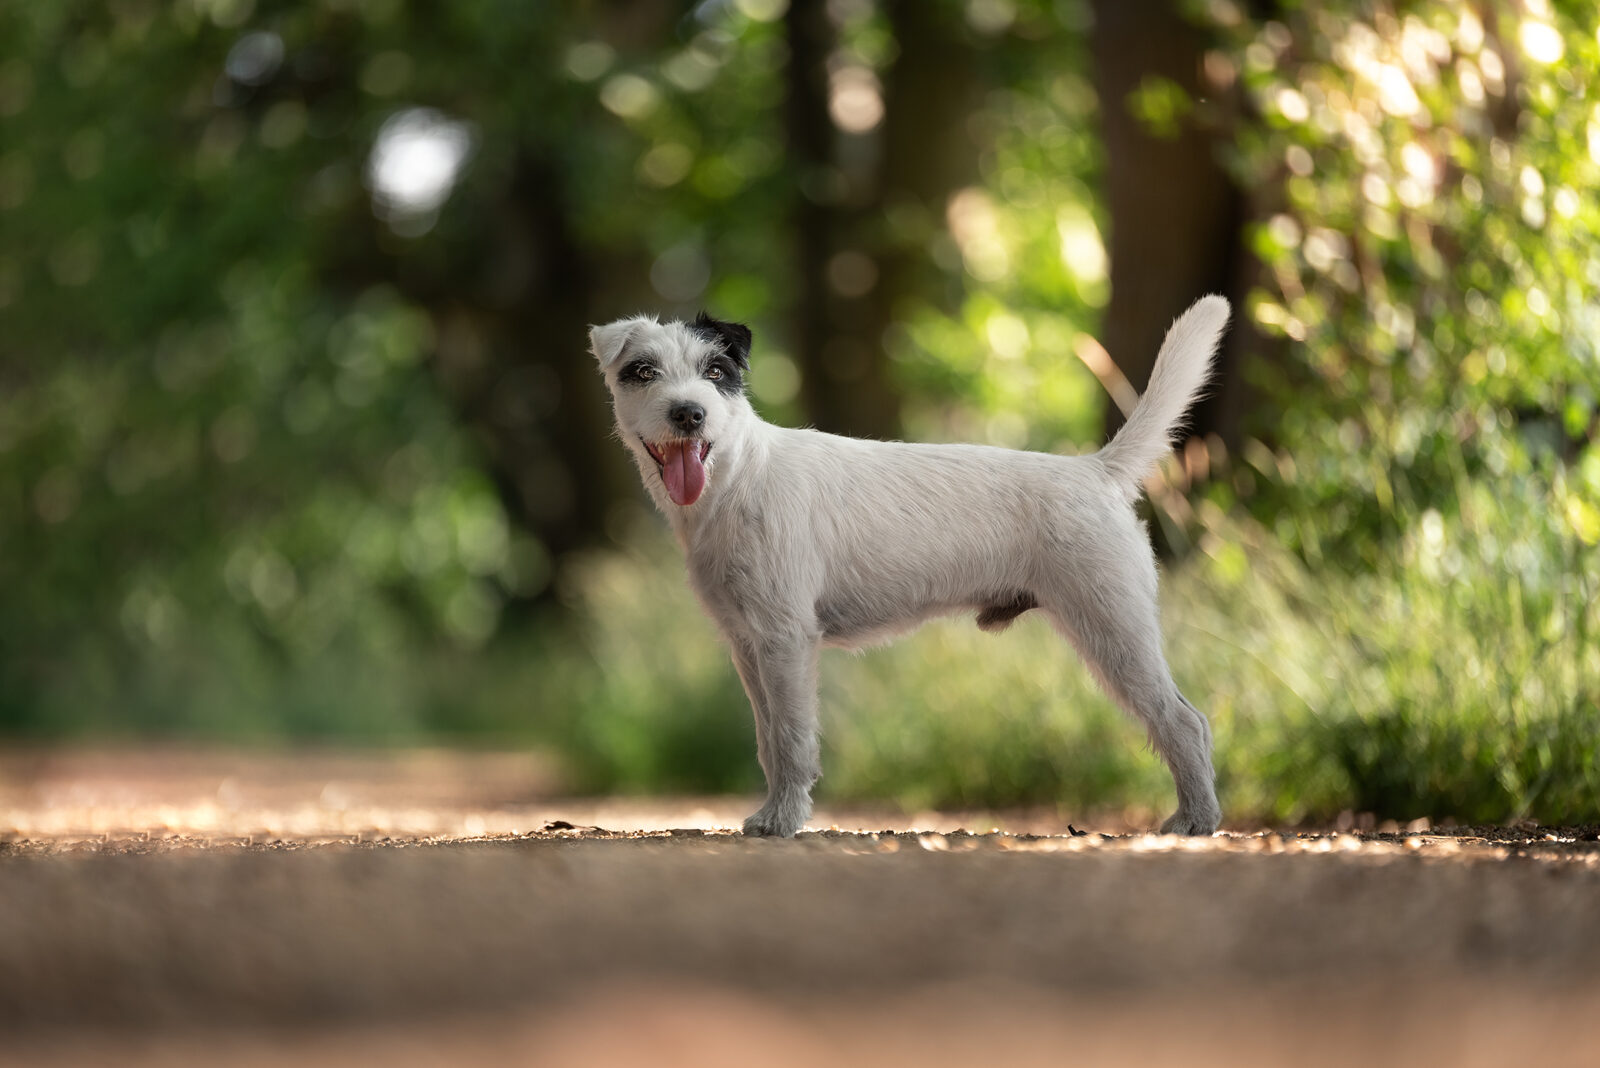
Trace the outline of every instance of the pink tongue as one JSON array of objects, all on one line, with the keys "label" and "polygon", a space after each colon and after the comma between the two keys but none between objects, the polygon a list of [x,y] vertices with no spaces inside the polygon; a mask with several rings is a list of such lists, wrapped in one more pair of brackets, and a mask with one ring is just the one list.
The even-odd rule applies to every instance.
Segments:
[{"label": "pink tongue", "polygon": [[705,486],[705,471],[702,461],[702,441],[665,443],[660,447],[663,458],[663,476],[670,498],[679,506],[689,506],[699,498]]}]

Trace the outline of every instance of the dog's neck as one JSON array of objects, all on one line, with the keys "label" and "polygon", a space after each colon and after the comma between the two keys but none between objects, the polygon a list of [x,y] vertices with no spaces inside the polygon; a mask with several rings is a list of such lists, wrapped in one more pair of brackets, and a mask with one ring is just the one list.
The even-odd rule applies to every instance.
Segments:
[{"label": "dog's neck", "polygon": [[676,506],[660,491],[654,495],[658,505],[664,512],[680,545],[687,553],[726,516],[738,513],[745,504],[751,487],[759,482],[750,476],[766,463],[770,425],[752,413],[748,420],[742,420],[738,433],[728,434],[718,439],[714,446],[715,464],[703,496],[695,504],[685,507]]}]

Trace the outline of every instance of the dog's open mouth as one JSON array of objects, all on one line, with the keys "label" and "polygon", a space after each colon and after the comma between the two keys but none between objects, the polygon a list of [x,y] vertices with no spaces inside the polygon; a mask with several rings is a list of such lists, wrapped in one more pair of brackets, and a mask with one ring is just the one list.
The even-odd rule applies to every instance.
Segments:
[{"label": "dog's open mouth", "polygon": [[711,450],[711,443],[702,439],[679,439],[654,444],[641,438],[642,443],[658,465],[664,483],[673,502],[681,507],[691,505],[700,497],[704,489],[706,478],[705,462]]}]

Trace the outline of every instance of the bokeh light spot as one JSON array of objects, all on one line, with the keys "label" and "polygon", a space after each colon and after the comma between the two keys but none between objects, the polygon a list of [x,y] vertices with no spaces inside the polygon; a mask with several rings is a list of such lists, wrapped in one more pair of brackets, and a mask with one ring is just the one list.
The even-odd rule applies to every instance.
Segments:
[{"label": "bokeh light spot", "polygon": [[225,71],[232,80],[240,84],[252,86],[263,84],[272,78],[283,62],[285,49],[282,39],[278,34],[268,31],[257,31],[243,35],[230,49],[224,64]]},{"label": "bokeh light spot", "polygon": [[412,108],[391,116],[381,127],[367,163],[367,180],[374,197],[375,210],[398,231],[414,234],[431,227],[435,214],[447,199],[473,147],[473,136],[468,125],[431,108]]}]

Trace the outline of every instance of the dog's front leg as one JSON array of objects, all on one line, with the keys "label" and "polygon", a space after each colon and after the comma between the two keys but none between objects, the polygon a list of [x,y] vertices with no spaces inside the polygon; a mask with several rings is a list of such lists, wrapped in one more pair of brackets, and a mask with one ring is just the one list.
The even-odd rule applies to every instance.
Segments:
[{"label": "dog's front leg", "polygon": [[766,699],[762,686],[758,662],[753,646],[741,636],[729,636],[729,643],[734,665],[752,709],[757,745],[758,762],[769,782],[772,778],[770,747],[767,735],[767,717],[764,711]]},{"label": "dog's front leg", "polygon": [[790,837],[802,828],[811,813],[811,787],[820,775],[817,706],[817,666],[820,642],[813,636],[796,635],[755,640],[742,648],[735,642],[736,664],[748,690],[760,691],[759,700],[751,693],[758,738],[758,753],[769,785],[765,804],[744,822],[743,829],[746,835]]}]

